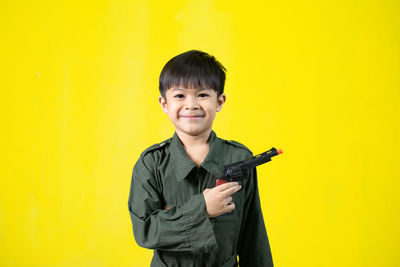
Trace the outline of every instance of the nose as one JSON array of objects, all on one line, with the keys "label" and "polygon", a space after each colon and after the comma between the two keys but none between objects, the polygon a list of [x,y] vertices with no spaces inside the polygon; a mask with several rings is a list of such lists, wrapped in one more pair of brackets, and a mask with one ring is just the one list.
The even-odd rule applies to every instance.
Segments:
[{"label": "nose", "polygon": [[192,97],[187,97],[185,102],[185,109],[191,110],[192,109],[198,109],[199,107],[199,105],[197,101],[197,97],[195,96],[190,96]]}]

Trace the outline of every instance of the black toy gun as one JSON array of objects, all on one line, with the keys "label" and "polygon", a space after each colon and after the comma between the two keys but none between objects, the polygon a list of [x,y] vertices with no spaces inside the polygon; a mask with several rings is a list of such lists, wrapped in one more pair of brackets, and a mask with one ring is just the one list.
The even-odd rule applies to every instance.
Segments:
[{"label": "black toy gun", "polygon": [[271,161],[271,158],[278,155],[283,153],[282,149],[271,148],[271,149],[265,152],[245,160],[224,166],[223,175],[222,177],[217,178],[216,182],[216,186],[223,184],[227,182],[241,181],[248,178],[248,171],[253,168],[257,166],[265,163]]}]

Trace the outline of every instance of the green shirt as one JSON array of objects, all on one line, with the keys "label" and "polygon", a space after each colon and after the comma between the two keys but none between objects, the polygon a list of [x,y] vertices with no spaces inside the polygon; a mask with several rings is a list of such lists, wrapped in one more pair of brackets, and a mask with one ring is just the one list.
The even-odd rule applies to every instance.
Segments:
[{"label": "green shirt", "polygon": [[231,196],[236,207],[232,214],[211,218],[207,216],[205,201],[202,193],[205,189],[215,187],[216,177],[222,176],[223,166],[252,157],[251,151],[239,143],[221,139],[212,131],[209,138],[209,153],[198,169],[187,155],[181,142],[176,134],[171,138],[161,143],[152,146],[143,152],[134,167],[128,204],[135,240],[142,247],[154,249],[154,255],[150,266],[204,266],[229,267],[238,266],[237,257],[239,255],[239,265],[255,267],[260,266],[273,266],[272,258],[259,200],[256,169],[251,170],[248,178],[243,183],[241,190]]}]

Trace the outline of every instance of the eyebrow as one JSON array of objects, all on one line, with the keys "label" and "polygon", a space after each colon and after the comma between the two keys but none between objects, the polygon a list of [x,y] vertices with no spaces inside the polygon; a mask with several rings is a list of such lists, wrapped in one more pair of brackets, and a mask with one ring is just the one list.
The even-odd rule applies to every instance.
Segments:
[{"label": "eyebrow", "polygon": [[[172,91],[183,91],[188,90],[187,88],[183,89],[185,88],[175,87],[177,88],[173,88]],[[211,90],[213,89],[207,88],[196,88],[197,91],[207,90]]]}]

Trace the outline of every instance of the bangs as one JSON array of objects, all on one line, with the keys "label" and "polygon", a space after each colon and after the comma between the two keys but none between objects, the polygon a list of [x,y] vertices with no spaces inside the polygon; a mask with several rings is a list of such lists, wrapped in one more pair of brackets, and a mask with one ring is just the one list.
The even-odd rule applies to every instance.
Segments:
[{"label": "bangs", "polygon": [[165,91],[173,87],[196,88],[205,88],[217,91],[218,95],[222,94],[225,81],[225,73],[226,69],[212,56],[200,51],[190,51],[177,56],[172,59],[166,64],[161,73],[159,83],[160,94],[165,98]]}]

